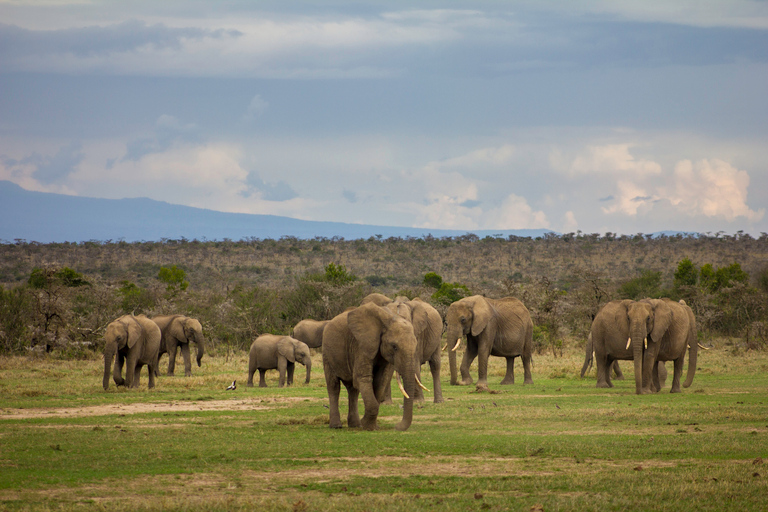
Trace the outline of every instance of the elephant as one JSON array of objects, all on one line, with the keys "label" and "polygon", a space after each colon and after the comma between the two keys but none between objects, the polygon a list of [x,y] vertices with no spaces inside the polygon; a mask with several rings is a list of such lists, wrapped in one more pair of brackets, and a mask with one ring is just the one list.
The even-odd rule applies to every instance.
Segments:
[{"label": "elephant", "polygon": [[[585,360],[580,375],[583,378],[586,373],[591,367],[593,363],[593,348],[591,332],[588,337],[586,348]],[[658,366],[657,371],[660,383],[659,388],[660,389],[664,387],[668,374],[667,370],[663,361],[659,361],[657,365]],[[614,360],[611,369],[616,380],[624,380],[624,375],[620,368],[618,360]]]},{"label": "elephant", "polygon": [[[524,384],[533,384],[531,373],[531,363],[533,336],[533,325],[529,312],[522,302],[512,297],[492,299],[477,295],[461,299],[451,304],[446,313],[447,335],[447,347],[451,348],[449,358],[452,385],[460,384],[467,385],[473,383],[468,370],[474,359],[478,357],[478,380],[476,386],[477,390],[487,390],[487,368],[489,355],[505,357],[507,362],[506,374],[501,384],[514,384],[514,374],[513,365],[515,357],[521,356],[524,368]],[[456,351],[464,335],[467,340],[467,347],[460,368],[462,381],[458,382],[456,371]]]},{"label": "elephant", "polygon": [[[654,370],[657,361],[676,360],[671,392],[680,392],[680,380],[686,343],[691,334],[691,319],[682,305],[668,300],[648,299],[637,301],[625,299],[610,302],[603,307],[593,321],[591,333],[597,366],[597,387],[602,388],[613,387],[608,369],[614,360],[633,360],[635,373],[635,389],[637,394],[645,394],[660,390],[657,366]],[[694,341],[691,351],[691,362],[685,387],[690,386],[695,371],[696,353],[697,347]]]},{"label": "elephant", "polygon": [[305,319],[297,323],[293,330],[292,336],[296,339],[305,343],[310,348],[321,348],[322,342],[323,331],[329,320],[319,321],[309,319]]},{"label": "elephant", "polygon": [[293,384],[293,377],[295,365],[297,361],[305,366],[307,370],[305,384],[310,382],[312,362],[309,347],[303,342],[289,336],[266,334],[258,337],[254,340],[250,348],[247,387],[253,387],[253,376],[257,369],[260,375],[259,387],[267,387],[265,380],[265,372],[270,369],[277,369],[279,373],[279,382],[278,387],[285,387],[286,381],[289,386]]},{"label": "elephant", "polygon": [[[349,401],[347,423],[349,427],[361,427],[367,430],[378,430],[377,421],[380,403],[383,399],[385,387],[389,387],[393,372],[397,370],[399,387],[404,396],[402,420],[394,427],[400,431],[408,430],[413,420],[413,401],[417,380],[415,369],[417,341],[412,324],[392,311],[372,303],[368,303],[342,313],[333,318],[326,327],[323,334],[323,364],[329,400],[330,417],[329,428],[342,428],[339,407],[340,389],[342,382],[347,390]],[[358,410],[358,398],[362,394],[365,412],[361,421]]]},{"label": "elephant", "polygon": [[658,365],[665,361],[674,361],[674,366],[671,393],[681,392],[680,383],[687,348],[689,353],[688,373],[682,387],[689,388],[694,378],[697,364],[698,352],[695,318],[692,310],[682,300],[678,302],[667,298],[662,299],[644,299],[643,301],[651,304],[656,312],[654,323],[663,322],[664,329],[661,338],[652,334],[648,341],[648,345],[643,355],[643,381],[644,389],[657,392],[661,389],[660,380],[660,369]]},{"label": "elephant", "polygon": [[[155,375],[158,362],[158,354],[161,342],[161,330],[154,322],[143,315],[136,316],[130,315],[125,315],[108,324],[105,335],[103,387],[106,391],[109,386],[109,372],[114,358],[113,378],[117,386],[124,385],[129,388],[138,387],[141,367],[148,365],[149,381],[148,386],[151,390],[155,385]],[[122,377],[122,369],[125,362],[125,378]]]},{"label": "elephant", "polygon": [[196,319],[181,315],[172,315],[168,316],[158,316],[151,318],[158,326],[162,332],[161,343],[158,358],[167,352],[169,359],[167,374],[174,375],[176,360],[176,349],[180,347],[184,362],[185,376],[191,377],[190,342],[194,341],[197,346],[197,354],[196,359],[198,367],[200,367],[205,348],[205,340],[200,322]]}]

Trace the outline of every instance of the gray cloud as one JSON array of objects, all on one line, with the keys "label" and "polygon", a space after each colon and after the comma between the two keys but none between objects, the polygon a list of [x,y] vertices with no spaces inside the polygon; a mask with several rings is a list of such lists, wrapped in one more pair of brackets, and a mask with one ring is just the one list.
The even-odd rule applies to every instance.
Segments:
[{"label": "gray cloud", "polygon": [[20,161],[21,164],[31,164],[37,168],[31,175],[41,183],[48,184],[59,183],[75,171],[77,166],[82,162],[85,156],[80,142],[73,142],[60,149],[57,153],[50,157],[47,157],[36,154],[31,155]]},{"label": "gray cloud", "polygon": [[263,200],[280,202],[289,200],[299,196],[288,184],[283,181],[278,181],[276,184],[266,183],[260,178],[256,172],[250,171],[245,182],[248,186],[248,190],[240,195],[244,197],[250,197],[261,191],[261,197]]}]

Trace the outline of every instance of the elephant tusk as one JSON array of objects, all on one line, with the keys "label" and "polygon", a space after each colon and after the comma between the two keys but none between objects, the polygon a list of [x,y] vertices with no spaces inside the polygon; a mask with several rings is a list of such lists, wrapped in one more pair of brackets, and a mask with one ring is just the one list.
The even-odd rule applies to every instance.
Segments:
[{"label": "elephant tusk", "polygon": [[401,379],[399,374],[397,374],[397,378],[398,386],[400,390],[406,399],[410,399],[410,397],[407,393],[402,384]]},{"label": "elephant tusk", "polygon": [[452,350],[454,352],[458,349],[461,341],[461,338],[459,338],[456,343]]},{"label": "elephant tusk", "polygon": [[709,350],[709,348],[708,347],[704,347],[704,346],[697,342],[698,347],[704,350]]},{"label": "elephant tusk", "polygon": [[425,391],[430,391],[428,388],[423,385],[418,376],[419,375],[415,375],[415,378],[418,385]]},{"label": "elephant tusk", "polygon": [[644,348],[647,349],[648,347],[647,337],[645,338],[644,339]]},{"label": "elephant tusk", "polygon": [[627,344],[625,350],[628,350],[630,348],[631,342],[631,338],[632,337],[628,338]]},{"label": "elephant tusk", "polygon": [[441,350],[444,351],[446,351],[444,350],[448,347],[447,343],[445,346],[443,346]]}]

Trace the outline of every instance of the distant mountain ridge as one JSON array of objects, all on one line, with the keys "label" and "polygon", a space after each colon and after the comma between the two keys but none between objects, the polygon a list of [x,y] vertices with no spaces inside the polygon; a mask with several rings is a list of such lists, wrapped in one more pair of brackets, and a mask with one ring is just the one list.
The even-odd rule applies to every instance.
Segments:
[{"label": "distant mountain ridge", "polygon": [[123,240],[127,242],[144,241],[158,241],[163,239],[238,240],[251,238],[276,239],[287,236],[303,239],[341,237],[345,239],[365,239],[379,235],[383,237],[422,237],[430,235],[436,237],[461,236],[471,232],[480,237],[500,235],[504,236],[538,237],[553,231],[545,229],[498,230],[453,230],[383,226],[299,220],[283,216],[229,213],[171,204],[146,198],[118,199],[102,199],[29,191],[9,181],[0,181],[0,241],[11,242],[17,239],[42,243]]}]

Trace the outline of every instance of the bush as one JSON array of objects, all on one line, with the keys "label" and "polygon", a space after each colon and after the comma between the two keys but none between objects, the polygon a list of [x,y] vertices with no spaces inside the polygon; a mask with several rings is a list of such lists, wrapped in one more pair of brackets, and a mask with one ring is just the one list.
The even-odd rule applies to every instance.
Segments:
[{"label": "bush", "polygon": [[471,293],[465,285],[458,283],[451,283],[443,282],[439,289],[432,295],[432,298],[436,303],[448,306],[452,303],[465,297],[471,296]]},{"label": "bush", "polygon": [[647,270],[643,270],[640,277],[633,279],[622,284],[618,291],[619,297],[623,299],[632,299],[636,300],[648,297],[657,298],[663,294],[660,289],[661,283],[661,272]]},{"label": "bush", "polygon": [[159,280],[167,285],[166,289],[171,295],[175,294],[179,291],[183,291],[187,289],[189,282],[186,277],[186,272],[174,265],[169,268],[163,267],[159,270],[158,275]]},{"label": "bush", "polygon": [[423,283],[425,286],[430,287],[436,289],[440,289],[443,283],[443,280],[441,276],[434,272],[430,272],[424,275]]}]

